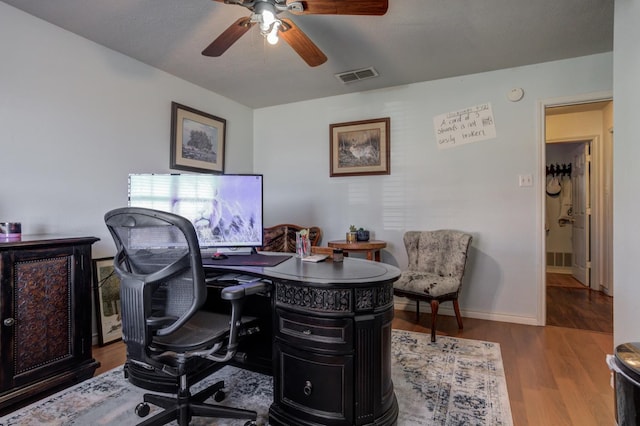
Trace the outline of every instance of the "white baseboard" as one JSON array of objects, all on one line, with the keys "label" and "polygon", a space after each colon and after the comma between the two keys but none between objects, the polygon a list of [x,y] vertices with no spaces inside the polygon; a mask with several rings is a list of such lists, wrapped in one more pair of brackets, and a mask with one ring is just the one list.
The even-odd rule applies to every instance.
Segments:
[{"label": "white baseboard", "polygon": [[[467,310],[461,308],[461,313],[462,317],[512,323],[537,326],[543,324],[538,324],[536,317],[525,317],[498,313]],[[415,302],[402,298],[394,298],[394,309],[407,311],[416,313]],[[455,316],[455,313],[450,302],[439,306],[438,315]],[[430,313],[430,307],[428,303],[420,303],[421,313]]]}]

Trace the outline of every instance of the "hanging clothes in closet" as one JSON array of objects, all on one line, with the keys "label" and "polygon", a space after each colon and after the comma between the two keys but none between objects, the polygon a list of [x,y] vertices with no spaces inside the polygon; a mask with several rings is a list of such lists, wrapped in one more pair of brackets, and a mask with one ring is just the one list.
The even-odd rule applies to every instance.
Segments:
[{"label": "hanging clothes in closet", "polygon": [[570,176],[562,176],[561,186],[562,186],[560,198],[561,198],[560,207],[560,211],[558,219],[559,226],[565,226],[571,224],[573,221],[572,191],[572,182]]},{"label": "hanging clothes in closet", "polygon": [[[572,223],[573,219],[572,197],[571,164],[551,164],[546,167],[547,182],[546,189],[546,194],[550,197],[555,198],[559,196],[560,200],[560,208],[559,212],[550,212],[548,208],[546,214],[547,216],[545,226],[546,231],[549,232],[549,220],[557,220],[560,227]],[[550,202],[546,205],[550,207]]]}]

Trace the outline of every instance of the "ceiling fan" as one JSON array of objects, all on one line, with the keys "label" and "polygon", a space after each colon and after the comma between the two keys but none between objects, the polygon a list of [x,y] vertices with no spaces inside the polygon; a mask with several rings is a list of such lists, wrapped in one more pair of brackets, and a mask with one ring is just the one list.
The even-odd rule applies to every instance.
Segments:
[{"label": "ceiling fan", "polygon": [[289,19],[278,17],[283,12],[289,12],[296,15],[315,14],[354,15],[384,15],[388,8],[388,0],[224,0],[214,0],[222,3],[243,6],[252,12],[251,16],[240,18],[230,26],[203,51],[203,55],[216,57],[220,56],[255,24],[259,25],[261,33],[270,44],[276,44],[279,37],[285,40],[309,66],[314,67],[324,63],[328,58],[295,23]]}]

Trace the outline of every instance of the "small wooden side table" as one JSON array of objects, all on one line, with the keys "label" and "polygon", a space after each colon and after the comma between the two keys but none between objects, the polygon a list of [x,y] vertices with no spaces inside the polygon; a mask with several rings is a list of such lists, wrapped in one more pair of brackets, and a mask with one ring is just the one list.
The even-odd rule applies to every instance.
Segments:
[{"label": "small wooden side table", "polygon": [[326,244],[330,247],[341,249],[346,253],[343,254],[347,257],[349,252],[360,253],[366,253],[367,260],[374,260],[380,263],[380,250],[386,247],[387,243],[384,241],[376,240],[364,241],[360,241],[353,243],[349,243],[345,240],[338,240],[334,241],[330,241]]}]

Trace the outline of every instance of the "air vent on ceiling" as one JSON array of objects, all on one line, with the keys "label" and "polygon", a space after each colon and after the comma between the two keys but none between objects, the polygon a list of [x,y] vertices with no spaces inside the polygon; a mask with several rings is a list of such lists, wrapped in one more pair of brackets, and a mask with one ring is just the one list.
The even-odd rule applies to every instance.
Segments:
[{"label": "air vent on ceiling", "polygon": [[349,83],[375,77],[379,75],[373,67],[368,67],[370,68],[366,68],[335,74],[336,78],[337,78],[344,83]]}]

